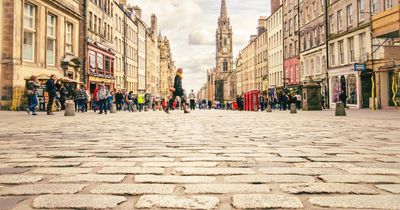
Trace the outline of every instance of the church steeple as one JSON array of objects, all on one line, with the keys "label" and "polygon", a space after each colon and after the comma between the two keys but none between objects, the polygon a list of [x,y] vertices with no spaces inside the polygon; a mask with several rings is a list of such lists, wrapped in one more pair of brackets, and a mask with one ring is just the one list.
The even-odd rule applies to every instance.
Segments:
[{"label": "church steeple", "polygon": [[223,18],[227,18],[228,16],[227,11],[226,0],[221,0],[221,6],[220,17]]}]

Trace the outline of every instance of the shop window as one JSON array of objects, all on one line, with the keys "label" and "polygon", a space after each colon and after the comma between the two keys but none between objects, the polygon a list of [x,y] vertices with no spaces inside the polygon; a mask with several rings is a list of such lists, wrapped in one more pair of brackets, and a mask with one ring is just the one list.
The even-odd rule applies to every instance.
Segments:
[{"label": "shop window", "polygon": [[111,65],[110,58],[109,57],[105,57],[105,72],[110,73],[111,71]]},{"label": "shop window", "polygon": [[339,102],[340,101],[339,96],[341,92],[341,86],[339,80],[340,79],[336,76],[334,77],[332,77],[332,83],[331,81],[332,89],[332,102],[335,103]]},{"label": "shop window", "polygon": [[347,78],[347,91],[348,89],[347,98],[347,103],[350,104],[357,104],[357,88],[356,84],[357,84],[356,76],[354,75],[349,75]]}]

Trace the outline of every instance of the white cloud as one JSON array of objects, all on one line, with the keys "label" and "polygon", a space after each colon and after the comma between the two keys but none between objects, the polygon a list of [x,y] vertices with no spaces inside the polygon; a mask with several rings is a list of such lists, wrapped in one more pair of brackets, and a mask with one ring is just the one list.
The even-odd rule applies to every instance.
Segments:
[{"label": "white cloud", "polygon": [[[215,66],[215,32],[217,28],[218,17],[220,13],[220,0],[130,0],[130,4],[140,6],[143,11],[143,18],[145,22],[150,23],[150,15],[154,13],[158,18],[158,25],[163,35],[166,35],[170,41],[174,60],[177,66],[184,68],[184,88],[188,90],[193,89],[198,90],[206,80],[206,74],[207,70]],[[228,13],[231,19],[231,23],[233,30],[234,56],[237,56],[238,52],[247,45],[251,34],[256,34],[257,20],[259,16],[266,16],[270,12],[266,0],[227,0],[228,8]]]}]

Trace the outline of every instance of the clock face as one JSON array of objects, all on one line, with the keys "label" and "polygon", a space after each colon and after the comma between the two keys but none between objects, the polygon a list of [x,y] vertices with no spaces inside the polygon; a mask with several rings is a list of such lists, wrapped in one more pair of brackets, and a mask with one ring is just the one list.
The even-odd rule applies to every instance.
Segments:
[{"label": "clock face", "polygon": [[224,53],[227,53],[228,52],[228,48],[226,47],[224,47],[223,50]]}]

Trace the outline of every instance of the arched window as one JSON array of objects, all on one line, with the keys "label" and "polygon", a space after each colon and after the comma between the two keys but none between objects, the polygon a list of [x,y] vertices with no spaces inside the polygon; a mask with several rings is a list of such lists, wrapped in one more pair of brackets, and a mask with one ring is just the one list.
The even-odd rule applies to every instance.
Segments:
[{"label": "arched window", "polygon": [[224,38],[224,45],[227,45],[227,38]]},{"label": "arched window", "polygon": [[228,71],[228,62],[225,60],[224,59],[223,66],[223,71],[226,71],[224,72]]}]

